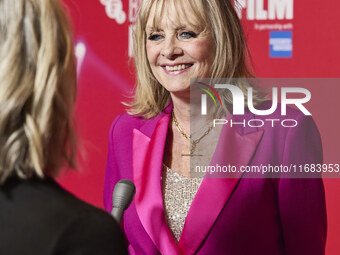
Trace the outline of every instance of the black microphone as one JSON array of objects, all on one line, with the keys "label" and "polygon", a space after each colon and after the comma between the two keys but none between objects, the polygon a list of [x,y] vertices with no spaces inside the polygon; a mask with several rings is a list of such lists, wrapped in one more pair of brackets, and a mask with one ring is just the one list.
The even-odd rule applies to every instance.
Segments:
[{"label": "black microphone", "polygon": [[113,207],[111,213],[111,214],[119,224],[120,224],[122,216],[123,216],[125,210],[128,208],[132,201],[134,197],[136,190],[134,183],[129,180],[123,179],[118,182],[114,187],[112,199],[113,199]]}]

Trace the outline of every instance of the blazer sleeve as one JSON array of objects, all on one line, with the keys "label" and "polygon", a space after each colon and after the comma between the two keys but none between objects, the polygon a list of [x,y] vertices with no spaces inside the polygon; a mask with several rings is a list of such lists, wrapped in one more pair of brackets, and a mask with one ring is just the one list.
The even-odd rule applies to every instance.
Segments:
[{"label": "blazer sleeve", "polygon": [[[303,254],[316,255],[325,254],[325,248],[327,228],[327,221],[324,188],[320,173],[312,176],[314,178],[305,178],[285,179],[283,178],[279,180],[278,192],[279,198],[279,210],[282,226],[284,239],[285,251],[287,255],[299,255]],[[283,158],[283,164],[286,165],[294,164],[298,165],[311,164],[322,164],[323,160],[322,147],[320,135],[312,118],[300,114],[297,119],[300,126],[289,129],[286,139]]]}]

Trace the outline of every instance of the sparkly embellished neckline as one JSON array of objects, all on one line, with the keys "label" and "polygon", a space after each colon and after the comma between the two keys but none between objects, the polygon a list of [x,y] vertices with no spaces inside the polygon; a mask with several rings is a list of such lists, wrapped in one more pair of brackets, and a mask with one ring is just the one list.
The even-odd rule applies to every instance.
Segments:
[{"label": "sparkly embellished neckline", "polygon": [[168,223],[170,229],[176,242],[178,242],[180,238],[184,225],[186,217],[192,202],[202,181],[202,178],[188,178],[184,176],[179,174],[173,170],[169,168],[163,164],[162,179],[163,199],[166,219]]}]

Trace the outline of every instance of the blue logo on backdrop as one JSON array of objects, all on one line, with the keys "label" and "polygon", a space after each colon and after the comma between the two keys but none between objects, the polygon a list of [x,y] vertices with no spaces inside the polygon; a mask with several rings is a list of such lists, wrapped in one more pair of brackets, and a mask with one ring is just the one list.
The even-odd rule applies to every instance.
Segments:
[{"label": "blue logo on backdrop", "polygon": [[292,50],[293,46],[292,41],[292,31],[270,31],[270,38],[269,42],[270,48],[270,57],[273,58],[291,58],[292,56]]}]

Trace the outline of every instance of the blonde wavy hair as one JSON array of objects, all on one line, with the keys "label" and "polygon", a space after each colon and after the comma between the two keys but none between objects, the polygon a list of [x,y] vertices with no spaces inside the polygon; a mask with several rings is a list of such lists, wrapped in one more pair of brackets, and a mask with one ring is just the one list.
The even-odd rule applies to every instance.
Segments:
[{"label": "blonde wavy hair", "polygon": [[[251,66],[251,59],[241,24],[234,8],[230,0],[186,0],[187,5],[189,5],[201,27],[211,33],[216,46],[215,49],[215,58],[212,66],[211,77],[215,80],[223,78],[248,78],[253,77],[248,66]],[[158,25],[167,6],[173,6],[177,13],[173,13],[179,17],[186,17],[185,12],[187,11],[182,0],[143,0],[140,6],[137,16],[136,27],[134,33],[134,51],[135,65],[137,80],[136,88],[132,103],[125,103],[129,107],[128,113],[135,115],[139,115],[145,118],[152,118],[162,111],[168,105],[170,98],[170,94],[157,80],[154,76],[148,62],[146,50],[146,33],[145,31],[151,8],[155,3],[155,16],[153,22],[154,26]],[[254,90],[254,106],[264,100],[264,96],[260,93]],[[246,96],[246,91],[249,86],[248,82],[240,82],[238,85],[243,91]],[[223,97],[228,104],[230,104],[230,93],[227,92]]]},{"label": "blonde wavy hair", "polygon": [[15,175],[21,178],[28,178],[34,176],[57,175],[61,165],[66,161],[70,167],[74,167],[75,149],[75,143],[72,120],[71,120],[76,93],[76,73],[72,39],[70,35],[69,22],[60,3],[56,0],[0,0],[0,137],[0,185],[9,177]]}]

